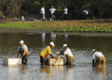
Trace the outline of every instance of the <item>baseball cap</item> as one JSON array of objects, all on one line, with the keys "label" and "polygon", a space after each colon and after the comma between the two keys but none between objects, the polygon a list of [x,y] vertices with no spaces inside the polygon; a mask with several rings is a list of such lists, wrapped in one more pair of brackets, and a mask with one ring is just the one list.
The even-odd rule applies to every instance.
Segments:
[{"label": "baseball cap", "polygon": [[24,43],[23,39],[22,41],[21,39],[19,43],[21,44]]},{"label": "baseball cap", "polygon": [[54,45],[55,47],[54,42],[50,42],[50,46],[51,44],[54,48]]},{"label": "baseball cap", "polygon": [[65,44],[64,43],[63,48],[67,46],[67,44]]}]

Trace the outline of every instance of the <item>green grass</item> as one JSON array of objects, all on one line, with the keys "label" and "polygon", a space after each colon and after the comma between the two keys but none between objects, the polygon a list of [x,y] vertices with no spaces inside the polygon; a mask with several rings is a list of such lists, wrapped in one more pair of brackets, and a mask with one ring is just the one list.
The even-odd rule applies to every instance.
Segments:
[{"label": "green grass", "polygon": [[14,23],[10,22],[12,23],[0,23],[0,28],[11,28],[15,29],[13,28],[24,29],[44,29],[42,30],[46,29],[51,30],[54,28],[51,26],[47,26],[50,24],[42,22],[36,22],[38,23],[34,22],[12,22]]},{"label": "green grass", "polygon": [[2,23],[1,22],[0,27],[10,28],[14,28],[27,29],[33,29],[37,28],[37,24],[31,23]]},{"label": "green grass", "polygon": [[2,23],[1,22],[0,27],[5,28],[9,28],[24,29],[35,29],[40,30],[38,29],[45,30],[50,30],[54,32],[112,32],[112,27],[108,26],[101,27],[99,26],[95,27],[97,26],[92,27],[90,26],[91,27],[85,26],[81,26],[67,27],[69,26],[65,27],[57,26],[57,25],[56,23],[56,27],[52,26],[49,25],[53,23],[51,22],[14,22],[12,23]]}]

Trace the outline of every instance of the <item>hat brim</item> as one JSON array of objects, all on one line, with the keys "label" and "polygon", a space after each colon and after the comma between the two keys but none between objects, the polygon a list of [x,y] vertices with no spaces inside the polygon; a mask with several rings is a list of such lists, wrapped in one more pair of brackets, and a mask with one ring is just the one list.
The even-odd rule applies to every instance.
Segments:
[{"label": "hat brim", "polygon": [[55,47],[55,45],[51,45],[54,47]]},{"label": "hat brim", "polygon": [[24,43],[20,43],[18,44],[22,44]]}]

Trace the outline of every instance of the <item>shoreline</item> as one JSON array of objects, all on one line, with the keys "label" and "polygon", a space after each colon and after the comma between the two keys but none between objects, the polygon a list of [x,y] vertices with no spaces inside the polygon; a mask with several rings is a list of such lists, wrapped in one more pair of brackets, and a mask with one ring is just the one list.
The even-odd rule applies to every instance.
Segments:
[{"label": "shoreline", "polygon": [[0,28],[0,33],[19,33],[32,34],[36,34],[49,33],[53,33],[57,35],[65,35],[65,34],[79,36],[89,36],[100,37],[104,37],[102,36],[107,37],[108,37],[112,36],[112,33],[108,33],[102,32],[103,33],[99,32],[101,33],[96,32],[92,33],[94,32],[52,32],[52,30],[45,30],[31,29],[24,29],[10,28]]}]

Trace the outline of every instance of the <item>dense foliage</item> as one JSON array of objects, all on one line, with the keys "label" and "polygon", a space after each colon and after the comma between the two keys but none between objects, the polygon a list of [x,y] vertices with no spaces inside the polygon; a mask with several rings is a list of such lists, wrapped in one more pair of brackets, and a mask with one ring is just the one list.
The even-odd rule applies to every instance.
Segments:
[{"label": "dense foliage", "polygon": [[[20,17],[18,16],[24,15],[24,16],[28,14],[37,14],[37,16],[40,12],[40,8],[44,5],[46,10],[46,17],[48,18],[50,17],[50,13],[49,8],[53,5],[57,10],[55,14],[57,19],[63,19],[64,15],[63,13],[64,6],[67,6],[68,10],[68,18],[71,19],[85,19],[86,17],[84,13],[83,12],[84,8],[85,9],[89,11],[89,16],[91,19],[96,18],[111,18],[112,16],[112,0],[0,0],[0,16],[12,17]],[[0,17],[1,18],[3,17]]]}]

